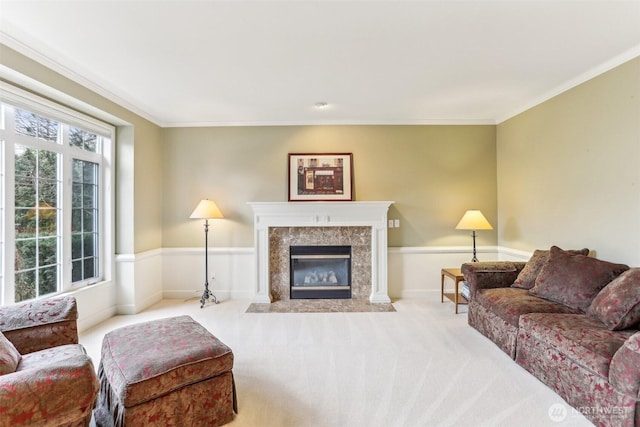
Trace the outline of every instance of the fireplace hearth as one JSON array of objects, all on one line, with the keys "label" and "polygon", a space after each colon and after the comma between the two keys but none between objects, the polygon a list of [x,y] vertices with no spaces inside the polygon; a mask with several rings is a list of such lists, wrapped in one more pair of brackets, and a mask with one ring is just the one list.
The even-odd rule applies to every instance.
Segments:
[{"label": "fireplace hearth", "polygon": [[290,246],[290,299],[351,299],[351,246],[324,246],[312,245],[310,246]]}]

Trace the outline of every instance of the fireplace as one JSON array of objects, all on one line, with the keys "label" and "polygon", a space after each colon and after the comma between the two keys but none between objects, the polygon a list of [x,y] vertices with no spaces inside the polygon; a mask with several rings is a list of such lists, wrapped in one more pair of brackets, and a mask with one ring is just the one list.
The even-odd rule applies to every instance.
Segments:
[{"label": "fireplace", "polygon": [[323,246],[313,245],[311,246],[290,246],[290,299],[351,299],[351,246]]},{"label": "fireplace", "polygon": [[256,276],[254,303],[269,303],[290,298],[289,246],[296,245],[326,244],[331,245],[352,245],[352,299],[367,299],[372,303],[389,303],[387,276],[387,212],[392,202],[359,201],[355,202],[339,201],[341,202],[250,202],[254,215],[255,254]]}]

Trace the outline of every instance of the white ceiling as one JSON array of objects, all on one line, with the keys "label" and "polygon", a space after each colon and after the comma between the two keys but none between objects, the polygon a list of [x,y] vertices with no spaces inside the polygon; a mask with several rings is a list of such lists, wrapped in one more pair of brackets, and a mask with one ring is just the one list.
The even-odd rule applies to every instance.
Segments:
[{"label": "white ceiling", "polygon": [[[640,1],[481,1],[228,1],[24,0],[14,1],[0,0],[0,41],[162,126],[318,124],[368,124],[497,123],[640,54]],[[318,101],[330,103],[326,109],[313,108]]]}]

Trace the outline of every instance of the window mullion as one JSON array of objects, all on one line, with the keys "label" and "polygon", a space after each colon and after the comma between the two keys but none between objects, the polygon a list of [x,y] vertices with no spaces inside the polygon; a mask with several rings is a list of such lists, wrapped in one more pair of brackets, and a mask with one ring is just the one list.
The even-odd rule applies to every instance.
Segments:
[{"label": "window mullion", "polygon": [[[15,292],[15,281],[12,279],[15,275],[15,207],[14,203],[15,193],[15,153],[14,144],[7,143],[3,138],[3,167],[5,174],[4,191],[3,195],[4,215],[4,219],[3,229],[4,233],[3,274],[3,291],[0,297],[2,305],[13,303]],[[5,126],[13,126],[13,117],[5,117]]]},{"label": "window mullion", "polygon": [[58,221],[60,240],[60,260],[61,270],[60,275],[61,291],[66,291],[70,289],[72,281],[71,276],[71,196],[72,166],[71,168],[72,157],[68,145],[68,125],[62,125],[62,136],[61,147],[62,155],[60,160],[59,193],[58,197],[59,209],[59,216]]}]

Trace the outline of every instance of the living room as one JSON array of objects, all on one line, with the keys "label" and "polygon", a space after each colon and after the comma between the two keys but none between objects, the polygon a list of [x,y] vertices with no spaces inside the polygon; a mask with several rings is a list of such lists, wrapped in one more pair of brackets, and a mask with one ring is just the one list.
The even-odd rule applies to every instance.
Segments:
[{"label": "living room", "polygon": [[469,235],[453,228],[466,209],[479,208],[495,226],[493,231],[478,232],[478,245],[488,251],[485,259],[517,257],[525,260],[534,248],[556,244],[567,247],[590,246],[600,257],[637,265],[638,228],[637,173],[638,130],[636,124],[638,107],[637,52],[632,49],[582,73],[595,75],[578,86],[579,75],[560,94],[497,124],[395,126],[391,125],[161,127],[115,103],[26,56],[27,48],[22,54],[5,43],[2,47],[3,78],[27,87],[36,83],[100,111],[117,125],[116,192],[115,267],[107,284],[80,295],[80,306],[87,305],[92,309],[81,311],[81,329],[116,314],[138,312],[163,297],[193,295],[202,279],[200,270],[189,276],[180,275],[180,284],[168,273],[176,271],[175,264],[189,261],[194,268],[201,264],[202,225],[188,218],[198,199],[215,198],[227,219],[217,221],[212,232],[212,250],[217,276],[215,287],[224,296],[252,297],[251,274],[236,258],[252,261],[252,213],[247,201],[286,201],[287,152],[351,152],[354,157],[355,200],[394,200],[388,218],[400,219],[400,228],[389,229],[391,297],[424,296],[437,292],[438,270],[445,265],[456,265],[468,258]]},{"label": "living room", "polygon": [[393,201],[387,217],[399,221],[399,227],[388,228],[388,292],[392,300],[439,300],[439,270],[471,260],[471,233],[454,229],[466,209],[481,209],[494,229],[478,232],[479,260],[527,260],[534,250],[555,245],[568,248],[590,247],[600,259],[640,266],[640,80],[640,39],[581,69],[546,92],[489,120],[421,123],[320,123],[219,126],[163,126],[161,120],[155,121],[125,103],[107,97],[88,82],[74,78],[61,65],[29,45],[29,40],[3,37],[0,47],[1,81],[49,98],[116,126],[113,263],[105,273],[105,281],[76,291],[82,332],[116,315],[140,313],[162,300],[195,298],[203,290],[203,221],[188,219],[199,199],[213,198],[226,218],[211,221],[209,254],[215,294],[222,300],[251,300],[255,293],[253,212],[248,202],[287,201],[287,154],[292,153],[353,153],[355,201]]}]

